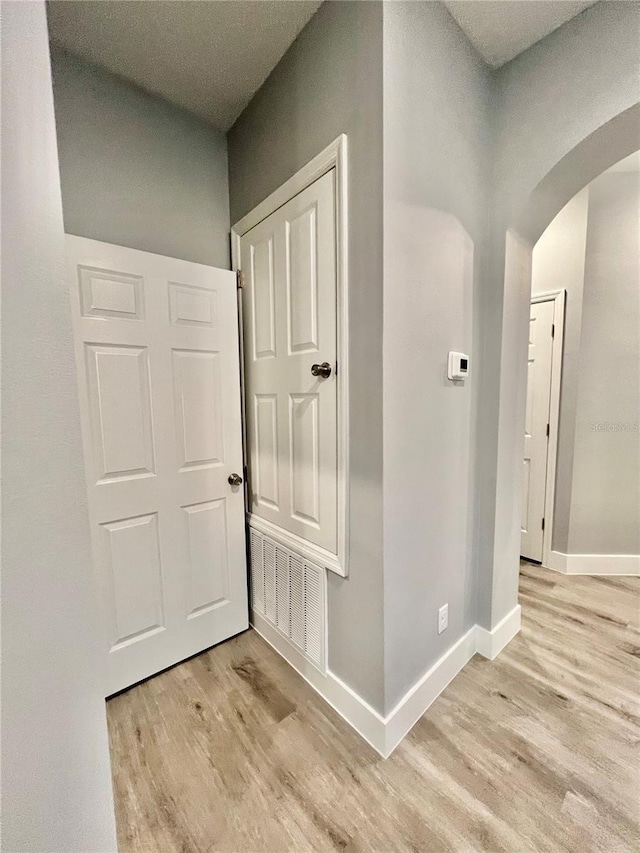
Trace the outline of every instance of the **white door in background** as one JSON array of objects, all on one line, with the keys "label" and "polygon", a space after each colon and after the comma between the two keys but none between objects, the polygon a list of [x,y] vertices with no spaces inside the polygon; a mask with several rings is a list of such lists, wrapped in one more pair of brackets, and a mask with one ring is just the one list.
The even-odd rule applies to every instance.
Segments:
[{"label": "white door in background", "polygon": [[247,628],[248,615],[243,487],[229,484],[229,476],[243,471],[236,278],[232,272],[68,235],[67,246],[94,566],[106,626],[106,696],[125,688]]},{"label": "white door in background", "polygon": [[554,304],[552,300],[532,304],[530,318],[524,456],[524,471],[522,497],[521,540],[521,555],[531,560],[542,561],[543,550],[543,522],[545,511],[545,502],[552,361]]},{"label": "white door in background", "polygon": [[[337,345],[335,173],[333,168],[241,237],[241,264],[244,280],[243,310],[245,318],[245,399],[250,468],[251,513],[278,528],[302,538],[332,554],[337,554],[337,389],[336,366]],[[327,364],[331,373],[326,377],[314,374],[314,366]]]}]

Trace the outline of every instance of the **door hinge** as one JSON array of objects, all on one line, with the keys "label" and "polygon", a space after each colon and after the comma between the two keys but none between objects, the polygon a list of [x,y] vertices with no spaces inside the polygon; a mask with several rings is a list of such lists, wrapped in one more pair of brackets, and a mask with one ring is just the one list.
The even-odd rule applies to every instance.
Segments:
[{"label": "door hinge", "polygon": [[555,324],[552,324],[551,335],[553,339],[555,336]]},{"label": "door hinge", "polygon": [[551,424],[547,423],[546,429],[546,433],[547,439],[550,435],[550,425]]},{"label": "door hinge", "polygon": [[543,516],[541,525],[543,532],[545,528],[545,519]]},{"label": "door hinge", "polygon": [[244,277],[241,269],[236,270],[237,286],[238,289],[242,289],[244,285]]}]

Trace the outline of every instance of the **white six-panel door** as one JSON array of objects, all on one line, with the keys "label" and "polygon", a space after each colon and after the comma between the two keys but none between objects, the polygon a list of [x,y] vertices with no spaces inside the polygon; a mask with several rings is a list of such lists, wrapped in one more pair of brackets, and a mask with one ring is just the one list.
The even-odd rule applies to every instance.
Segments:
[{"label": "white six-panel door", "polygon": [[524,471],[522,495],[521,534],[521,555],[533,560],[543,561],[543,521],[545,510],[545,496],[547,469],[547,462],[553,340],[552,329],[554,314],[554,301],[532,303],[530,319],[524,454]]},{"label": "white six-panel door", "polygon": [[228,475],[243,472],[236,282],[234,273],[77,237],[68,236],[67,245],[95,576],[105,621],[106,692],[107,696],[245,629],[248,624],[243,487],[229,485]]},{"label": "white six-panel door", "polygon": [[[245,398],[250,470],[251,513],[274,526],[274,535],[282,529],[333,554],[337,554],[337,393],[336,360],[337,348],[335,170],[329,171],[241,237],[241,265],[244,277],[243,304],[245,319]],[[331,372],[327,378],[312,375],[313,364],[330,364]]]}]

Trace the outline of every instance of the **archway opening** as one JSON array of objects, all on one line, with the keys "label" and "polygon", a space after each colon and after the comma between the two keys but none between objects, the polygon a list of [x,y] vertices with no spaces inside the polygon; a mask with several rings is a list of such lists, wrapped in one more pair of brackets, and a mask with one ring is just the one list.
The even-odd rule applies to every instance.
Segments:
[{"label": "archway opening", "polygon": [[500,364],[500,382],[497,431],[497,462],[495,488],[492,589],[490,611],[492,617],[504,610],[503,602],[516,599],[518,585],[520,548],[522,469],[522,451],[525,422],[525,404],[527,361],[527,330],[530,314],[532,248],[556,215],[577,193],[605,171],[637,150],[640,137],[640,104],[636,104],[601,126],[579,143],[552,168],[529,196],[510,213],[504,241],[504,293],[502,309]]}]

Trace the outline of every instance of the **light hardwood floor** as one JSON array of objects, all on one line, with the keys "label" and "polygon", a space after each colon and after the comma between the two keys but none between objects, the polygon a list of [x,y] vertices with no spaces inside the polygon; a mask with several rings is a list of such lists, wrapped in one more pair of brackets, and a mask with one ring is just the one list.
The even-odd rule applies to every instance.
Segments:
[{"label": "light hardwood floor", "polygon": [[640,849],[639,579],[569,577],[524,564],[521,577],[522,631],[493,663],[476,657],[436,701],[389,760],[383,761],[251,630],[109,701],[108,710],[120,853],[227,853],[331,851],[419,851],[425,853],[440,851],[555,851],[619,853]]}]

